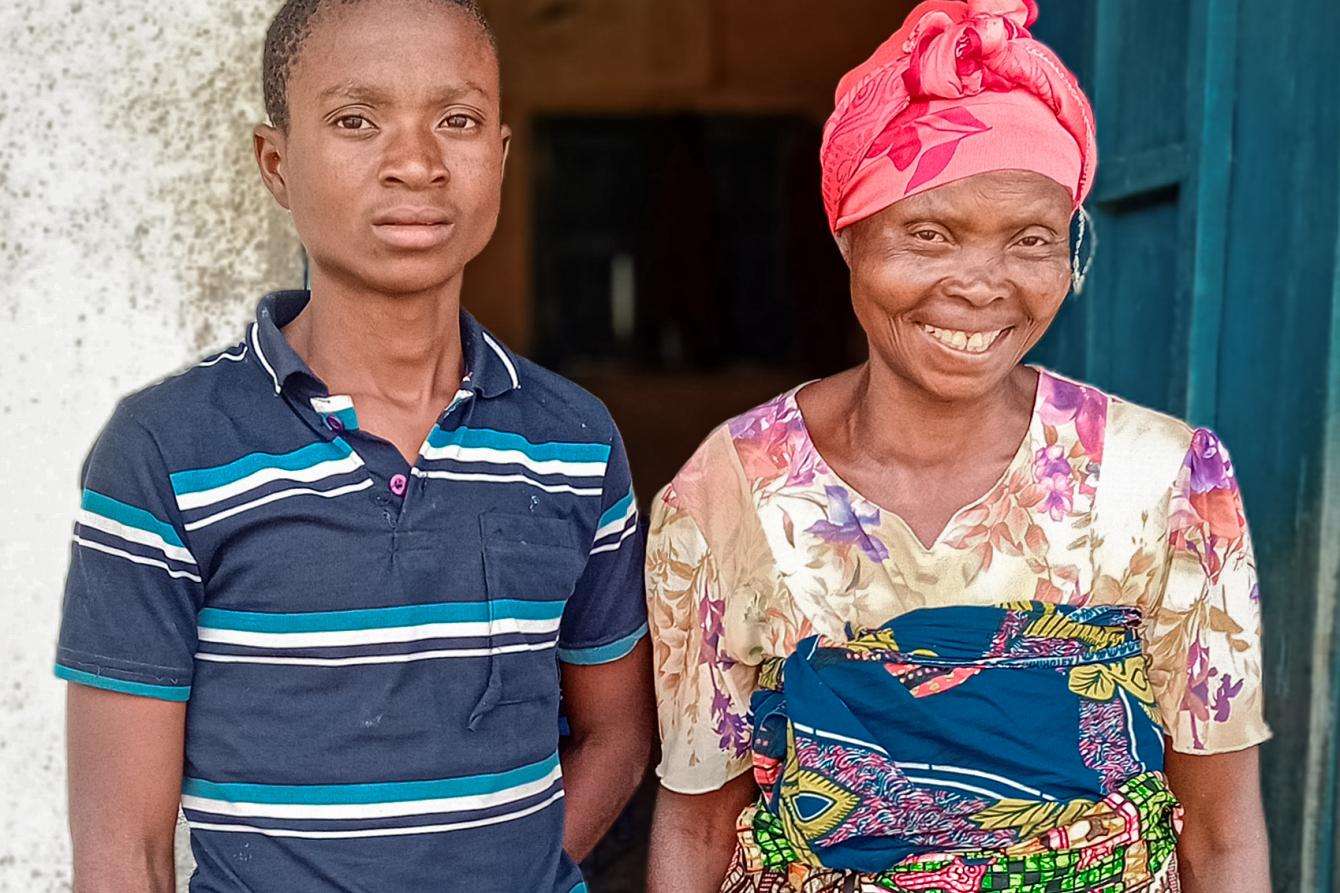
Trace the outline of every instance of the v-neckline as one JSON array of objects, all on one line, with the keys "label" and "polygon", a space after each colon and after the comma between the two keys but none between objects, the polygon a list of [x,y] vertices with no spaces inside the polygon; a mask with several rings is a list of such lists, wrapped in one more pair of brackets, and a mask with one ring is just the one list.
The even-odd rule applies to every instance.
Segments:
[{"label": "v-neckline", "polygon": [[[787,398],[791,409],[800,423],[799,427],[809,449],[815,456],[818,475],[841,487],[851,496],[852,500],[879,513],[881,527],[889,517],[924,557],[933,554],[941,545],[947,533],[956,527],[956,522],[966,513],[986,502],[1005,485],[1016,468],[1030,453],[1035,440],[1043,391],[1043,378],[1049,374],[1045,368],[1029,364],[1026,366],[1038,374],[1028,425],[1021,440],[1012,457],[995,481],[979,496],[955,510],[929,545],[922,541],[909,524],[899,513],[871,500],[841,477],[831,466],[812,439],[807,422],[799,406],[798,393],[814,381],[804,382],[792,390]],[[861,522],[858,514],[855,521],[859,526]]]}]

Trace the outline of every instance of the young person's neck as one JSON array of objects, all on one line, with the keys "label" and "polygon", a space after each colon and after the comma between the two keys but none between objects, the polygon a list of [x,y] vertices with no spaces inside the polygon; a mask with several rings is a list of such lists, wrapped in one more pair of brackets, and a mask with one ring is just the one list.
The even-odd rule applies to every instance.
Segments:
[{"label": "young person's neck", "polygon": [[313,268],[310,301],[301,314],[283,329],[290,345],[334,394],[373,394],[399,404],[447,403],[457,390],[465,373],[459,319],[462,276],[458,275],[440,287],[422,293],[389,295],[354,287]]}]

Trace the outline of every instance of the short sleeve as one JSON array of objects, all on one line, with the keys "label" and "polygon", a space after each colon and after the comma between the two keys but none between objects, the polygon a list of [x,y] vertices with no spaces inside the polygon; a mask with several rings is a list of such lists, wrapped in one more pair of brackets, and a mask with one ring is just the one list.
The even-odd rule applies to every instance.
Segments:
[{"label": "short sleeve", "polygon": [[560,630],[558,653],[560,660],[570,664],[593,665],[611,662],[626,656],[647,633],[647,626],[642,574],[645,542],[628,462],[621,438],[616,428],[611,435],[611,449],[604,480],[599,517],[586,566],[565,608]]},{"label": "short sleeve", "polygon": [[654,502],[648,545],[646,579],[662,757],[656,771],[666,789],[693,795],[716,790],[751,767],[749,701],[757,682],[758,667],[737,662],[725,653],[725,605],[718,565],[700,529],[689,513],[675,506],[673,488],[666,489]]},{"label": "short sleeve", "polygon": [[1239,486],[1228,451],[1213,432],[1196,430],[1168,499],[1166,582],[1144,637],[1151,678],[1163,724],[1176,751],[1192,754],[1209,754],[1235,751],[1261,743],[1271,737],[1263,713],[1260,595],[1253,551]]},{"label": "short sleeve", "polygon": [[189,697],[196,646],[196,617],[203,598],[200,569],[187,543],[173,500],[167,469],[154,438],[123,406],[119,407],[100,435],[85,462],[81,476],[82,494],[75,524],[62,610],[55,671],[62,679],[95,687],[171,701],[185,701]]}]

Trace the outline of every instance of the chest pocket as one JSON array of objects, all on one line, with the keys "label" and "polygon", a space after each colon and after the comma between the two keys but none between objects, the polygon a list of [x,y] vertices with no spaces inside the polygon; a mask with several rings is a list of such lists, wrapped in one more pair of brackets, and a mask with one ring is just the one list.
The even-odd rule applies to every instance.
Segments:
[{"label": "chest pocket", "polygon": [[576,543],[581,531],[569,520],[491,511],[480,516],[483,559],[489,614],[488,642],[490,665],[488,684],[471,716],[472,727],[497,706],[553,699],[556,711],[559,691],[556,645],[564,606],[585,567],[587,552]]}]

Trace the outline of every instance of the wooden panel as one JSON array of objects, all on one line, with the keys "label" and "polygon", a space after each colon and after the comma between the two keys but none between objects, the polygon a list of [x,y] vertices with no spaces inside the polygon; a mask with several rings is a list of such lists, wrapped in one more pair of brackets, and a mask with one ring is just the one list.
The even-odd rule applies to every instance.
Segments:
[{"label": "wooden panel", "polygon": [[1218,427],[1234,454],[1256,540],[1266,627],[1267,712],[1277,737],[1264,748],[1264,786],[1272,833],[1273,869],[1277,890],[1301,890],[1304,867],[1318,855],[1303,849],[1305,808],[1321,780],[1315,764],[1306,780],[1309,735],[1331,735],[1314,712],[1319,700],[1313,686],[1327,686],[1329,673],[1314,664],[1314,635],[1318,626],[1317,579],[1340,560],[1334,552],[1321,553],[1322,504],[1337,497],[1323,491],[1327,362],[1333,340],[1330,331],[1340,209],[1340,175],[1334,150],[1340,138],[1340,105],[1334,101],[1333,73],[1323,60],[1334,57],[1333,35],[1340,26],[1340,4],[1279,0],[1267,4],[1242,0],[1239,10],[1242,51],[1237,54],[1237,95],[1226,276],[1218,377]]}]

